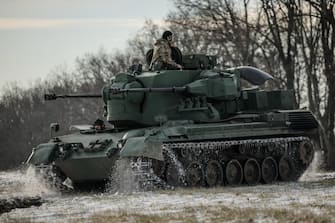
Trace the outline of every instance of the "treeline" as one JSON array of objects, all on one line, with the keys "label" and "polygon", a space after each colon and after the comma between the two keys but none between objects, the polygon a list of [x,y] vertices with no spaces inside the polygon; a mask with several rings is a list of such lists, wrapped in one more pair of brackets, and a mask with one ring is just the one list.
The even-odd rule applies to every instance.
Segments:
[{"label": "treeline", "polygon": [[97,118],[102,116],[102,102],[96,99],[84,100],[68,100],[49,102],[44,102],[42,96],[44,92],[66,93],[73,92],[99,92],[104,84],[116,73],[125,69],[134,62],[143,62],[146,51],[152,47],[152,43],[159,37],[163,29],[169,29],[173,31],[177,39],[177,44],[184,54],[191,53],[202,53],[218,55],[221,67],[245,65],[255,66],[272,74],[277,79],[270,87],[294,89],[296,107],[306,107],[314,113],[320,122],[320,133],[322,140],[322,146],[326,155],[328,168],[335,169],[335,137],[334,133],[335,115],[335,29],[334,0],[242,0],[238,1],[228,0],[174,0],[174,10],[168,14],[165,27],[160,27],[149,20],[133,39],[129,40],[128,47],[124,52],[108,54],[103,51],[93,55],[86,55],[76,60],[76,69],[71,72],[61,70],[54,73],[52,79],[41,83],[37,83],[33,89],[25,90],[14,86],[6,91],[0,103],[0,128],[1,156],[0,169],[15,166],[25,158],[32,147],[48,139],[50,122],[59,122],[64,132],[68,129],[69,123],[81,124],[86,123],[91,123]]}]

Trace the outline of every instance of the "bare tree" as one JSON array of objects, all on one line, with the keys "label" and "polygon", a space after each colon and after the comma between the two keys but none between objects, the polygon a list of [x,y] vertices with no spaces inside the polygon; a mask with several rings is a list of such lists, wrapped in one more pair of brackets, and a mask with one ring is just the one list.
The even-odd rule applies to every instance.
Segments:
[{"label": "bare tree", "polygon": [[[315,112],[320,118],[321,123],[324,131],[324,141],[327,148],[328,156],[328,167],[331,169],[335,169],[335,148],[334,150],[335,141],[334,128],[335,122],[335,60],[334,56],[335,52],[335,20],[334,7],[335,3],[333,0],[329,1],[323,0],[317,1],[309,0],[305,0],[316,12],[314,16],[319,24],[319,37],[321,41],[321,51],[323,66],[319,71],[322,73],[325,78],[325,83],[323,87],[325,90],[325,96],[319,101],[320,96],[316,90],[317,81],[321,79],[311,80],[314,82],[316,82],[313,87],[314,91],[317,92],[315,96],[311,101],[315,108]],[[324,107],[320,109],[319,105],[322,99],[324,102]]]},{"label": "bare tree", "polygon": [[294,83],[295,85],[296,60],[298,52],[297,47],[298,38],[297,33],[296,20],[297,6],[294,0],[261,0],[262,5],[262,9],[265,15],[266,21],[266,30],[263,31],[264,36],[276,49],[278,54],[278,58],[285,74],[285,84],[288,89],[295,89]]},{"label": "bare tree", "polygon": [[261,27],[253,24],[259,24],[259,16],[249,5],[249,0],[243,0],[242,6],[231,0],[183,0],[179,1],[175,1],[176,11],[171,13],[168,17],[168,21],[174,29],[178,30],[179,35],[181,35],[180,42],[183,51],[193,53],[198,52],[219,55],[224,62],[232,66],[241,65],[256,65],[255,56],[259,47],[259,43],[255,42],[260,33],[253,31]]}]

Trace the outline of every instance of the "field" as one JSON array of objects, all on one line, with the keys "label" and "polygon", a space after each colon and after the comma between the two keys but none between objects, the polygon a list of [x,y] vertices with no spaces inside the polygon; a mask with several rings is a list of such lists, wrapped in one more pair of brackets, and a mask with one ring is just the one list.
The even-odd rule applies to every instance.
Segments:
[{"label": "field", "polygon": [[5,172],[0,173],[0,197],[40,195],[46,201],[42,206],[23,209],[16,209],[0,216],[0,222],[105,222],[335,222],[335,173],[317,171],[317,160],[313,164],[299,182],[289,183],[280,182],[270,185],[260,185],[254,186],[181,189],[146,192],[116,193],[74,193],[62,195],[55,191],[47,190],[29,170]]}]

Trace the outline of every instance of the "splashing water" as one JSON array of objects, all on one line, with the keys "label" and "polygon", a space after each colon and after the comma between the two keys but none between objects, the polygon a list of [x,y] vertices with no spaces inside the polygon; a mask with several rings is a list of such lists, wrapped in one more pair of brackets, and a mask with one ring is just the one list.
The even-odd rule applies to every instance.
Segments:
[{"label": "splashing water", "polygon": [[175,153],[170,149],[165,149],[166,153],[166,154],[168,157],[172,162],[172,164],[173,164],[177,167],[178,175],[184,178],[185,178],[186,175],[185,170],[183,166],[179,160],[178,159]]},{"label": "splashing water", "polygon": [[17,197],[28,196],[45,196],[54,195],[58,193],[50,189],[43,183],[44,181],[36,172],[35,168],[31,166],[27,168],[14,171],[0,172],[0,188],[1,186],[0,195],[3,198],[12,197],[19,196]]},{"label": "splashing water", "polygon": [[106,192],[115,194],[122,193],[126,193],[124,194],[135,192],[137,191],[137,184],[135,175],[131,167],[131,161],[128,159],[119,159],[118,161],[117,159],[115,166],[109,179],[109,182],[106,187]]},{"label": "splashing water", "polygon": [[310,165],[303,175],[300,177],[299,181],[315,181],[318,177],[320,173],[320,167],[324,161],[323,159],[322,152],[318,150],[318,151],[315,152],[314,155],[313,159]]},{"label": "splashing water", "polygon": [[57,195],[58,193],[57,191],[52,189],[49,187],[47,187],[46,179],[43,178],[43,176],[38,174],[34,166],[29,166],[25,173],[23,178],[24,182],[23,186],[23,193],[25,193],[31,195],[45,195],[43,196],[50,195]]},{"label": "splashing water", "polygon": [[[109,179],[109,183],[107,184],[105,192],[109,193],[118,194],[129,194],[138,192],[149,191],[160,189],[173,189],[175,188],[169,185],[153,171],[153,164],[145,159],[144,160],[140,157],[136,159],[121,159],[116,161],[116,164]],[[172,150],[168,150],[164,148],[165,154],[172,165],[176,166],[177,173],[180,177],[182,179],[182,183],[185,183],[185,171],[182,165]]]}]

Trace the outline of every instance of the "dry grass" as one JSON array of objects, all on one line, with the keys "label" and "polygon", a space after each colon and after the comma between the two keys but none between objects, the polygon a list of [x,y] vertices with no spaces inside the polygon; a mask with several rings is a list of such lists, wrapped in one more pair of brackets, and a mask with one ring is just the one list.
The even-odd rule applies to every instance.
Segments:
[{"label": "dry grass", "polygon": [[2,221],[4,223],[33,223],[33,220],[25,219],[19,219],[7,218]]},{"label": "dry grass", "polygon": [[[168,210],[164,210],[160,213],[152,213],[152,214],[128,212],[122,211],[118,213],[105,212],[100,214],[94,215],[87,219],[87,222],[98,223],[103,223],[107,222],[111,223],[124,222],[149,223],[164,222],[188,222],[192,223],[199,222],[211,222],[215,223],[226,222],[260,222],[258,221],[267,222],[290,222],[323,223],[332,222],[330,216],[321,215],[300,211],[294,211],[297,209],[268,209],[246,208],[229,208],[221,205],[219,206],[211,206],[207,207],[205,206],[187,207],[177,212],[172,212]],[[74,221],[74,223],[80,222],[82,220]]]}]

